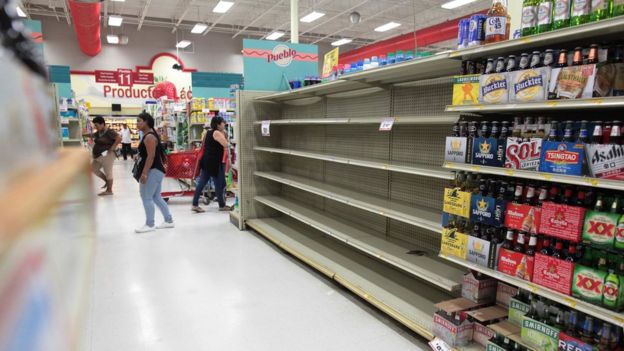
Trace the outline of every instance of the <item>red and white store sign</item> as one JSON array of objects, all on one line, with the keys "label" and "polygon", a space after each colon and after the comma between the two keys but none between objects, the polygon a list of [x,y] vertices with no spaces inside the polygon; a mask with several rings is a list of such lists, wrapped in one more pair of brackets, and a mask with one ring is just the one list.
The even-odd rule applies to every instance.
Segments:
[{"label": "red and white store sign", "polygon": [[114,84],[121,86],[133,86],[134,84],[141,85],[154,85],[154,74],[145,72],[134,72],[130,69],[119,69],[115,71],[95,70],[95,79],[97,83]]}]

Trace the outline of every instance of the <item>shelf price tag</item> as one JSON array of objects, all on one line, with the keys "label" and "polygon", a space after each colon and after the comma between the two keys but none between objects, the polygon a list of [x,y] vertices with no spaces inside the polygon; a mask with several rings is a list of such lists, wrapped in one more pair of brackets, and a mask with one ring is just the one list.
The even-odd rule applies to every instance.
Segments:
[{"label": "shelf price tag", "polygon": [[262,136],[268,137],[269,135],[270,137],[270,127],[271,121],[269,120],[264,120],[263,122],[262,120],[261,130]]},{"label": "shelf price tag", "polygon": [[445,342],[442,340],[436,337],[436,338],[429,342],[430,347],[435,351],[452,351],[451,347]]},{"label": "shelf price tag", "polygon": [[395,120],[394,118],[384,118],[381,123],[379,129],[379,131],[391,131]]},{"label": "shelf price tag", "polygon": [[567,297],[566,297],[563,299],[568,306],[572,308],[575,308],[577,304],[577,301],[571,298]]}]

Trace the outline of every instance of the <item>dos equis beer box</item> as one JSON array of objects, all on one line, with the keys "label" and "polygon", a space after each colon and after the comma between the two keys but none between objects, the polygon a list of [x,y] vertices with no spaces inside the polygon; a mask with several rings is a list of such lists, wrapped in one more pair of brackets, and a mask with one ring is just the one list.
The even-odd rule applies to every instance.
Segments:
[{"label": "dos equis beer box", "polygon": [[508,103],[509,99],[508,88],[508,73],[495,73],[491,74],[481,75],[479,81],[479,102],[486,104],[501,104]]},{"label": "dos equis beer box", "polygon": [[542,68],[529,69],[512,72],[509,76],[509,102],[526,102],[543,101],[547,99],[548,93],[548,88],[551,71],[551,67],[540,67]]}]

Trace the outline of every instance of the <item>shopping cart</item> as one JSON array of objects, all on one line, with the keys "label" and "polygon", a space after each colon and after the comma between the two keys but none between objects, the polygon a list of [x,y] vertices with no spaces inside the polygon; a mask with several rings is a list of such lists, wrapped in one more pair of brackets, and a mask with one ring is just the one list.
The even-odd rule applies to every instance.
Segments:
[{"label": "shopping cart", "polygon": [[[193,196],[195,191],[196,181],[200,171],[199,164],[199,156],[202,149],[197,149],[190,151],[179,151],[167,155],[167,164],[165,177],[170,178],[174,178],[178,183],[180,187],[180,191],[172,191],[162,192],[161,194],[165,201],[169,201],[171,197]],[[210,203],[211,195],[204,192],[203,196],[203,201],[206,205]]]}]

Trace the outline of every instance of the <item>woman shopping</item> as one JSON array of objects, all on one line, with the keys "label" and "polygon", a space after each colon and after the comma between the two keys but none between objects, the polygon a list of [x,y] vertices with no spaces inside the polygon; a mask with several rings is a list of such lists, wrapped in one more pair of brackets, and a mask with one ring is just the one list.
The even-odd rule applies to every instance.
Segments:
[{"label": "woman shopping", "polygon": [[225,196],[225,165],[223,161],[225,150],[228,144],[225,134],[225,120],[219,116],[211,118],[211,129],[207,132],[203,142],[203,146],[204,150],[202,155],[200,155],[200,170],[201,168],[200,178],[197,184],[192,205],[192,211],[198,213],[206,212],[199,206],[199,199],[208,181],[212,178],[214,183],[220,211],[231,211],[231,207],[226,205]]},{"label": "woman shopping", "polygon": [[[140,185],[140,193],[146,216],[146,221],[144,226],[135,230],[136,233],[144,233],[153,231],[156,229],[174,228],[174,224],[173,219],[167,204],[161,196],[161,188],[163,179],[165,175],[165,167],[166,157],[160,141],[160,138],[154,129],[154,119],[150,114],[143,112],[138,117],[137,125],[139,130],[143,132],[144,136],[139,146],[138,164],[135,175],[138,176]],[[155,206],[158,207],[164,218],[164,222],[155,227]]]}]

